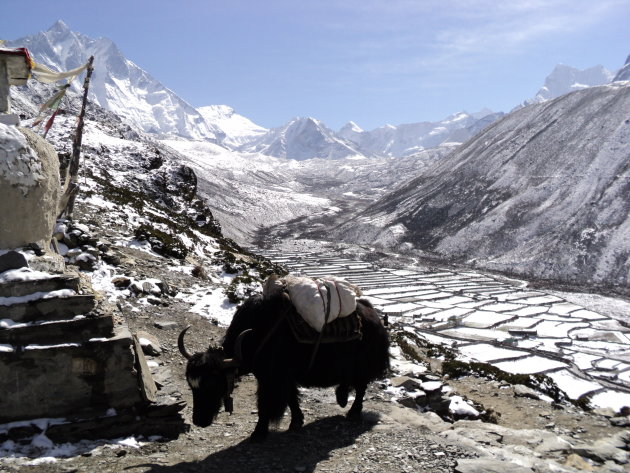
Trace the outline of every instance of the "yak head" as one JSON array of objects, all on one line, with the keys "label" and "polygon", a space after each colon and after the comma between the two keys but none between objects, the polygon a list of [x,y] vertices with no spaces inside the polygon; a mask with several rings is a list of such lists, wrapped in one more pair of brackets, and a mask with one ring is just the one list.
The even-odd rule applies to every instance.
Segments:
[{"label": "yak head", "polygon": [[210,347],[206,352],[191,354],[186,350],[184,343],[184,336],[190,325],[180,333],[178,340],[178,346],[181,353],[188,361],[186,371],[186,377],[193,394],[193,422],[196,426],[205,427],[210,426],[219,411],[223,402],[227,411],[232,412],[231,395],[237,370],[240,363],[240,342],[236,348],[236,358],[225,358],[223,349]]}]

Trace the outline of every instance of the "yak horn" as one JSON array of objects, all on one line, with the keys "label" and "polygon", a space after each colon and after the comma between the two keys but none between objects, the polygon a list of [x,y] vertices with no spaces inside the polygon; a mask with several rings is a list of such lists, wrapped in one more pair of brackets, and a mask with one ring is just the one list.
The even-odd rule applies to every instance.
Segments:
[{"label": "yak horn", "polygon": [[188,360],[192,358],[192,356],[186,349],[184,345],[184,337],[187,330],[191,328],[191,324],[184,329],[182,331],[179,335],[178,340],[178,347],[181,354]]},{"label": "yak horn", "polygon": [[251,332],[252,332],[252,329],[247,329],[240,333],[237,338],[235,342],[234,355],[234,360],[239,364],[241,364],[243,360],[242,351],[242,345],[244,337]]}]

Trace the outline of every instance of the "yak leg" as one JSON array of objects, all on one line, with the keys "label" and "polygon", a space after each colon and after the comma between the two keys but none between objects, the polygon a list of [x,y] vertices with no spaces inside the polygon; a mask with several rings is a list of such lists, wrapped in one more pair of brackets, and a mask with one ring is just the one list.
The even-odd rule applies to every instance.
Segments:
[{"label": "yak leg", "polygon": [[300,408],[299,403],[299,399],[297,386],[293,385],[295,386],[291,386],[288,400],[288,404],[291,412],[291,420],[289,430],[294,431],[301,429],[304,423],[304,416]]},{"label": "yak leg", "polygon": [[272,419],[273,401],[274,401],[272,388],[271,390],[272,383],[266,382],[259,379],[258,382],[257,398],[258,414],[258,421],[254,430],[250,438],[251,441],[258,442],[264,441],[268,435],[269,431],[269,424]]},{"label": "yak leg", "polygon": [[336,398],[338,405],[343,408],[347,405],[349,392],[349,386],[346,384],[341,384],[335,389]]},{"label": "yak leg", "polygon": [[251,436],[250,435],[250,440],[254,442],[260,442],[265,440],[268,435],[269,429],[269,423],[270,421],[269,416],[259,410],[258,421],[254,430]]},{"label": "yak leg", "polygon": [[367,388],[367,384],[362,384],[360,385],[355,385],[355,399],[351,407],[346,416],[347,419],[353,421],[361,421],[361,414],[363,406],[363,399]]}]

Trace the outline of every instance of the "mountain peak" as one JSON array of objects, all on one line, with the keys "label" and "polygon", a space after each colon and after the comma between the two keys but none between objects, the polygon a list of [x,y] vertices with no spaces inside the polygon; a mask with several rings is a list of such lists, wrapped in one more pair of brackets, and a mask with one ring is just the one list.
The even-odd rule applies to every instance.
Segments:
[{"label": "mountain peak", "polygon": [[93,76],[90,91],[90,99],[102,107],[119,115],[129,124],[138,130],[163,136],[179,136],[195,139],[217,141],[221,138],[220,133],[208,125],[197,110],[132,62],[125,58],[114,42],[106,38],[93,39],[78,32],[72,31],[63,20],[58,20],[48,30],[14,41],[19,46],[27,45],[31,54],[40,63],[54,70],[69,70],[84,64],[88,57],[95,55],[94,68],[96,72]]},{"label": "mountain peak", "polygon": [[70,28],[68,26],[63,20],[59,19],[47,30],[47,32],[54,33],[62,33],[66,34],[71,32]]},{"label": "mountain peak", "polygon": [[362,133],[364,130],[360,127],[354,122],[350,121],[344,125],[340,130],[340,133],[350,132],[355,133]]},{"label": "mountain peak", "polygon": [[601,85],[608,83],[612,80],[614,74],[600,65],[595,66],[582,70],[559,63],[547,77],[544,84],[533,99],[529,99],[524,102],[525,105],[547,101],[573,91],[589,87]]},{"label": "mountain peak", "polygon": [[626,60],[625,65],[618,71],[616,75],[613,79],[613,83],[615,81],[625,81],[630,80],[630,55],[629,55]]}]

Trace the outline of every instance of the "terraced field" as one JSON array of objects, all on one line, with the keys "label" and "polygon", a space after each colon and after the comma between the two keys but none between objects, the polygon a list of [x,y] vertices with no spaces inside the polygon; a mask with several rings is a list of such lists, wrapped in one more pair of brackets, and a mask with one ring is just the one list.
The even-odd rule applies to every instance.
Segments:
[{"label": "terraced field", "polygon": [[506,372],[526,374],[545,373],[573,400],[588,394],[594,406],[619,408],[630,403],[630,330],[618,320],[540,290],[531,290],[525,282],[469,271],[382,268],[371,263],[313,253],[259,250],[273,261],[285,265],[292,273],[314,277],[329,275],[342,277],[359,286],[373,305],[388,316],[389,321],[430,341],[456,348],[461,358],[488,363]]}]

